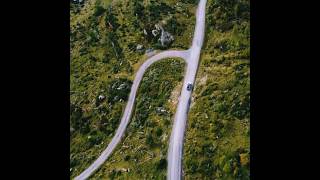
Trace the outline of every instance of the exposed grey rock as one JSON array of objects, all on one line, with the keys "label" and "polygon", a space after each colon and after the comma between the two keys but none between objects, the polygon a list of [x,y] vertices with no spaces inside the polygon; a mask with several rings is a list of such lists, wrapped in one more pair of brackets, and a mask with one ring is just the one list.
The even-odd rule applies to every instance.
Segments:
[{"label": "exposed grey rock", "polygon": [[159,31],[161,30],[161,37],[159,38],[159,42],[160,41],[162,46],[166,46],[171,43],[174,39],[174,38],[169,32],[165,31],[163,27],[161,25],[157,24],[155,24],[156,30]]},{"label": "exposed grey rock", "polygon": [[124,83],[120,85],[117,89],[117,90],[121,90],[125,88],[126,86],[126,84]]},{"label": "exposed grey rock", "polygon": [[156,31],[157,29],[158,31],[163,30],[162,26],[158,24],[155,24]]},{"label": "exposed grey rock", "polygon": [[150,48],[146,50],[146,53],[149,53],[155,50],[152,48]]},{"label": "exposed grey rock", "polygon": [[145,51],[147,52],[145,52],[148,57],[150,57],[154,55],[155,55],[156,52],[155,52],[153,48],[150,48]]},{"label": "exposed grey rock", "polygon": [[120,99],[119,96],[115,96],[113,99],[113,101],[118,101]]},{"label": "exposed grey rock", "polygon": [[154,51],[151,52],[146,54],[148,58],[155,55],[157,53]]},{"label": "exposed grey rock", "polygon": [[146,30],[145,28],[143,31],[145,35],[149,35],[148,34]]},{"label": "exposed grey rock", "polygon": [[152,33],[155,38],[159,33],[159,31],[155,29],[153,31],[152,29]]},{"label": "exposed grey rock", "polygon": [[99,95],[98,99],[100,100],[104,100],[105,98],[105,96],[103,95]]},{"label": "exposed grey rock", "polygon": [[129,172],[129,169],[121,168],[120,171],[125,172]]},{"label": "exposed grey rock", "polygon": [[138,44],[136,48],[136,50],[140,51],[143,50],[143,45],[139,44]]},{"label": "exposed grey rock", "polygon": [[157,113],[161,114],[165,114],[167,111],[166,112],[165,108],[161,107],[157,107],[156,110]]},{"label": "exposed grey rock", "polygon": [[161,37],[160,36],[160,41],[162,46],[166,46],[171,43],[174,39],[174,38],[169,32],[162,30]]}]

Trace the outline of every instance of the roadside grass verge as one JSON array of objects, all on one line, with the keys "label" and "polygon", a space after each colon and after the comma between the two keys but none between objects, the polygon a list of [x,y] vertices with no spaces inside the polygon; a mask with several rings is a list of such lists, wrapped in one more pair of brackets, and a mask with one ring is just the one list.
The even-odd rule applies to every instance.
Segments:
[{"label": "roadside grass verge", "polygon": [[[250,26],[248,16],[249,12],[248,1],[229,1],[223,0],[217,1],[209,0],[207,4],[207,20],[206,40],[202,51],[200,64],[197,76],[194,93],[186,129],[186,137],[184,145],[184,157],[183,161],[184,177],[186,180],[191,179],[250,179]],[[240,19],[236,22],[232,19]]]}]

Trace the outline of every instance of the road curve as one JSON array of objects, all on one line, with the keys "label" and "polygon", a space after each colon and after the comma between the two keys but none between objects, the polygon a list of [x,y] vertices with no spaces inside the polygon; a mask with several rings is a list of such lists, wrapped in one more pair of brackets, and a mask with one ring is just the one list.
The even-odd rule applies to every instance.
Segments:
[{"label": "road curve", "polygon": [[75,178],[75,180],[83,180],[89,178],[107,159],[120,141],[130,120],[131,115],[133,108],[137,91],[140,83],[147,68],[155,62],[165,58],[174,57],[178,57],[184,59],[187,64],[187,68],[184,80],[183,88],[182,90],[174,120],[170,141],[168,153],[168,171],[167,178],[170,180],[180,180],[182,171],[181,165],[183,142],[186,120],[191,98],[191,91],[186,91],[186,86],[188,82],[194,84],[199,61],[199,59],[204,37],[205,21],[205,10],[206,0],[200,0],[196,15],[196,24],[194,36],[191,48],[183,51],[173,50],[164,51],[153,56],[143,63],[136,74],[131,90],[125,110],[118,128],[115,135],[107,147],[93,164],[91,164],[88,168]]},{"label": "road curve", "polygon": [[128,99],[127,104],[125,109],[119,126],[117,130],[115,135],[107,147],[98,158],[94,162],[94,163],[89,166],[86,170],[82,172],[79,176],[75,177],[75,180],[83,180],[89,178],[107,159],[120,141],[125,131],[127,126],[130,121],[130,119],[134,105],[135,100],[137,91],[140,83],[146,70],[155,62],[156,62],[165,58],[174,57],[178,57],[184,59],[188,64],[187,60],[189,56],[189,50],[185,50],[181,51],[177,50],[167,50],[169,51],[164,51],[151,57],[146,61],[145,61],[139,69],[135,76],[135,78],[131,88],[131,91]]},{"label": "road curve", "polygon": [[183,149],[184,135],[186,123],[188,112],[190,106],[192,90],[187,92],[187,84],[190,83],[195,84],[196,73],[198,67],[201,50],[204,38],[205,26],[205,14],[206,0],[200,0],[197,10],[196,15],[196,25],[192,45],[189,51],[190,55],[187,60],[188,64],[186,72],[184,79],[184,82],[174,120],[174,122],[170,139],[168,154],[168,160],[167,179],[172,180],[180,180],[182,177],[182,168],[181,166]]}]

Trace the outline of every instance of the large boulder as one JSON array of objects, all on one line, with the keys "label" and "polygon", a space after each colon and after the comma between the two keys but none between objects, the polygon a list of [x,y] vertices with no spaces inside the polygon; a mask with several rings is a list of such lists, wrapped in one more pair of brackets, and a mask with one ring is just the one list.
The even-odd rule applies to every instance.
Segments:
[{"label": "large boulder", "polygon": [[174,39],[174,38],[169,32],[162,30],[161,37],[160,36],[160,41],[162,46],[168,46]]}]

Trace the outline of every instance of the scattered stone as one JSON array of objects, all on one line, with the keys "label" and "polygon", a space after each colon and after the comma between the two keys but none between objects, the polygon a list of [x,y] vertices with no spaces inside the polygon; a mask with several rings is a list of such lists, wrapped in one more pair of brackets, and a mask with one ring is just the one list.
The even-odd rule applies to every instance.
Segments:
[{"label": "scattered stone", "polygon": [[120,171],[125,172],[129,172],[129,169],[121,168]]},{"label": "scattered stone", "polygon": [[73,0],[73,3],[77,3],[81,4],[85,1],[83,0]]},{"label": "scattered stone", "polygon": [[99,95],[98,99],[101,101],[105,99],[105,96],[103,95]]},{"label": "scattered stone", "polygon": [[136,48],[136,50],[142,50],[143,49],[143,45],[139,44],[138,44]]},{"label": "scattered stone", "polygon": [[206,112],[205,114],[205,118],[208,119],[208,116]]},{"label": "scattered stone", "polygon": [[113,100],[114,101],[118,101],[119,100],[119,96],[115,96]]},{"label": "scattered stone", "polygon": [[150,48],[146,50],[146,54],[150,53],[155,50],[152,48]]},{"label": "scattered stone", "polygon": [[145,28],[143,31],[145,35],[149,35],[148,34],[146,30]]},{"label": "scattered stone", "polygon": [[124,83],[120,85],[117,89],[117,90],[121,90],[125,88],[126,86],[126,84]]},{"label": "scattered stone", "polygon": [[153,49],[149,51],[146,51],[146,55],[149,57],[150,57],[156,54],[156,50],[155,52]]},{"label": "scattered stone", "polygon": [[155,24],[155,26],[156,30],[160,31],[160,30],[164,29],[158,24]]},{"label": "scattered stone", "polygon": [[159,31],[155,29],[153,31],[152,29],[152,33],[155,38],[159,33]]},{"label": "scattered stone", "polygon": [[161,107],[157,107],[156,110],[157,113],[163,114],[167,112],[165,109],[166,108]]}]

